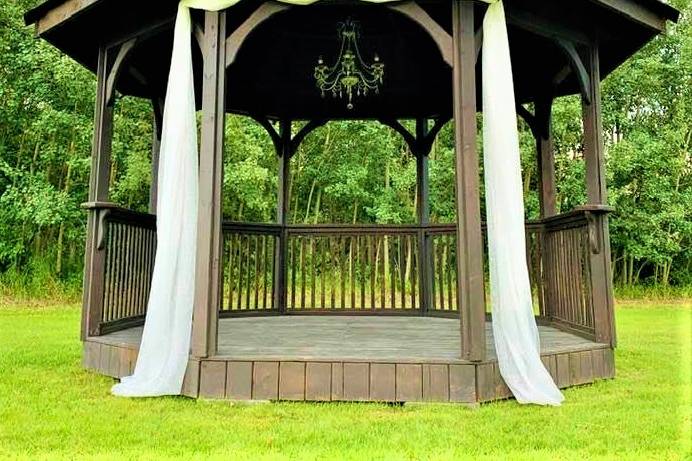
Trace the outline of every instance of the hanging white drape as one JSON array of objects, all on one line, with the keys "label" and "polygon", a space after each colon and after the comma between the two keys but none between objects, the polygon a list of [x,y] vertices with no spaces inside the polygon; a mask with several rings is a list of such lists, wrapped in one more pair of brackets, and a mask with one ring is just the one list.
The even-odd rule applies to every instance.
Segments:
[{"label": "hanging white drape", "polygon": [[515,96],[503,2],[499,1],[490,5],[483,22],[483,41],[482,68],[484,169],[493,335],[501,374],[517,401],[524,403],[559,405],[564,398],[540,359],[539,335],[533,312],[531,291],[526,261],[523,193],[518,135],[516,123]]},{"label": "hanging white drape", "polygon": [[[152,284],[142,341],[134,374],[113,387],[113,394],[127,396],[179,395],[189,354],[194,289],[198,187],[197,164],[197,139],[191,45],[191,25],[190,8],[218,11],[236,4],[239,0],[181,0],[176,21],[174,43],[164,114],[159,170],[159,188],[157,208],[157,229],[158,243]],[[484,150],[493,329],[501,374],[519,402],[558,405],[562,396],[541,362],[538,332],[534,318],[525,257],[524,220],[518,138],[511,67],[503,5],[501,0],[490,4],[484,20],[483,70]],[[307,5],[319,0],[281,0],[285,3]],[[362,0],[382,4],[392,0]]]},{"label": "hanging white drape", "polygon": [[188,361],[194,291],[198,192],[197,133],[191,49],[191,19],[187,8],[180,8],[176,20],[173,53],[165,103],[159,161],[157,208],[157,249],[145,324],[134,374],[113,387],[112,394],[124,396],[151,396],[180,394],[183,378]]}]

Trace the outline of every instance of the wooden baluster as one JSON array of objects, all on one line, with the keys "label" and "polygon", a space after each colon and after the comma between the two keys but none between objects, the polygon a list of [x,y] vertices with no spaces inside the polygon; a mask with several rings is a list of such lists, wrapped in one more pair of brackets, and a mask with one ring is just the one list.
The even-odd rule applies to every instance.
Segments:
[{"label": "wooden baluster", "polygon": [[112,223],[107,235],[106,244],[106,253],[104,295],[104,299],[103,308],[101,314],[101,322],[104,323],[109,320],[110,311],[112,308],[114,293],[114,289],[113,285],[114,281],[114,257],[113,234]]},{"label": "wooden baluster", "polygon": [[357,239],[357,236],[353,235],[348,237],[349,247],[349,253],[348,270],[350,282],[350,308],[355,310],[356,300],[356,292],[355,281],[354,274],[355,276],[354,257],[354,239]]},{"label": "wooden baluster", "polygon": [[279,310],[279,306],[276,304],[276,300],[273,294],[276,288],[278,282],[276,278],[277,274],[277,269],[275,266],[277,259],[275,253],[278,247],[279,236],[275,235],[269,239],[271,246],[272,251],[271,266],[271,272],[268,274],[272,281],[270,296],[271,310]]},{"label": "wooden baluster", "polygon": [[246,283],[245,290],[246,288],[245,297],[245,310],[251,310],[251,305],[250,301],[252,285],[251,270],[251,255],[252,257],[251,245],[252,235],[248,234],[246,236],[246,258],[245,273]]},{"label": "wooden baluster", "polygon": [[310,309],[315,309],[315,268],[317,261],[315,258],[315,236],[310,237]]},{"label": "wooden baluster", "polygon": [[112,321],[116,318],[123,300],[123,289],[122,278],[124,259],[124,247],[122,235],[121,223],[114,222],[110,224],[110,230],[114,235],[114,249],[118,249],[114,256],[116,260],[114,292],[115,297],[113,305],[109,314],[109,321]]},{"label": "wooden baluster", "polygon": [[245,236],[243,234],[239,234],[238,237],[239,239],[238,244],[239,248],[238,267],[238,286],[237,307],[237,311],[242,309],[243,281],[243,260],[245,256],[243,251],[244,245]]},{"label": "wooden baluster", "polygon": [[339,257],[338,268],[340,276],[340,292],[341,308],[344,309],[346,308],[346,261],[344,251],[346,247],[346,237],[341,235],[338,239],[338,253]]},{"label": "wooden baluster", "polygon": [[399,235],[397,239],[398,243],[399,270],[401,295],[400,293],[401,300],[401,309],[406,309],[406,298],[405,269],[406,271],[404,244],[406,237],[405,235]]},{"label": "wooden baluster", "polygon": [[141,232],[141,228],[138,226],[134,228],[136,237],[135,244],[136,242],[136,252],[134,272],[134,292],[135,296],[132,313],[129,315],[133,317],[136,316],[141,304]]},{"label": "wooden baluster", "polygon": [[395,256],[396,254],[393,247],[394,237],[391,235],[387,235],[386,240],[388,260],[389,262],[389,281],[390,291],[389,295],[390,301],[390,308],[395,310],[396,306],[396,281]]},{"label": "wooden baluster", "polygon": [[233,291],[234,283],[233,266],[234,262],[234,242],[235,234],[230,233],[225,236],[227,258],[226,265],[228,272],[228,296],[226,304],[227,307],[222,306],[223,310],[232,310]]},{"label": "wooden baluster", "polygon": [[365,277],[367,264],[366,253],[368,249],[367,237],[365,235],[361,235],[358,239],[358,265],[360,277],[360,308],[365,310],[365,283],[366,279]]},{"label": "wooden baluster", "polygon": [[306,270],[305,257],[306,237],[302,236],[300,239],[300,276],[299,280],[300,286],[301,298],[300,305],[301,309],[305,309],[306,289]]},{"label": "wooden baluster", "polygon": [[265,233],[262,237],[262,264],[261,275],[262,279],[261,283],[262,287],[262,309],[267,310],[268,279],[267,273],[268,263],[268,242],[271,241],[270,236]]},{"label": "wooden baluster", "polygon": [[431,294],[430,297],[432,304],[429,308],[431,310],[438,310],[437,289],[436,276],[437,268],[436,257],[438,246],[438,242],[440,237],[437,235],[433,235],[431,239],[430,258],[429,256],[430,263],[430,267],[429,269],[431,274],[430,279]]},{"label": "wooden baluster", "polygon": [[446,236],[446,242],[449,259],[447,263],[446,273],[447,275],[446,285],[447,285],[448,306],[449,310],[453,310],[456,306],[455,300],[453,297],[452,284],[453,286],[452,271],[455,266],[452,263],[452,253],[454,250],[454,246],[455,242],[453,242],[451,236]]},{"label": "wooden baluster", "polygon": [[325,241],[324,237],[320,237],[318,241],[319,248],[320,268],[320,309],[326,309],[326,305],[325,280],[326,274],[328,271],[325,264],[325,257],[326,251],[325,246]]},{"label": "wooden baluster", "polygon": [[296,285],[297,249],[297,240],[301,236],[295,236],[289,240],[289,244],[291,257],[291,263],[290,267],[291,273],[291,302],[290,309],[296,309]]},{"label": "wooden baluster", "polygon": [[412,309],[421,309],[421,307],[417,305],[417,281],[419,277],[419,268],[418,257],[419,253],[418,244],[418,239],[417,235],[409,235],[408,240],[410,253],[411,263],[410,279],[411,283],[411,296],[410,300]]},{"label": "wooden baluster", "polygon": [[369,247],[368,251],[370,279],[370,309],[376,309],[376,276],[377,278],[376,269],[376,237],[373,235],[369,235],[368,238]]},{"label": "wooden baluster", "polygon": [[123,312],[121,318],[125,318],[129,317],[131,311],[134,303],[135,286],[134,285],[136,252],[135,229],[131,224],[127,224],[128,236],[128,290],[127,303]]},{"label": "wooden baluster", "polygon": [[334,242],[334,237],[330,235],[329,238],[329,261],[331,268],[329,279],[330,283],[329,282],[330,287],[332,302],[332,309],[336,309],[336,271],[337,267],[336,262],[336,255],[334,250],[336,246]]}]

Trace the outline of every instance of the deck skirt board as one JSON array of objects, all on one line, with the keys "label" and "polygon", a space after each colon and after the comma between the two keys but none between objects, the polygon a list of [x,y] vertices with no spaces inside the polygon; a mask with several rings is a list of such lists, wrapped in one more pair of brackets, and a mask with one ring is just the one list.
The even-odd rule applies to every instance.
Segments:
[{"label": "deck skirt board", "polygon": [[[330,316],[316,317],[278,316],[262,318],[227,318],[219,320],[219,355],[206,359],[190,361],[184,385],[184,396],[239,400],[382,401],[481,402],[511,397],[511,393],[499,374],[490,324],[486,324],[488,355],[486,361],[473,363],[460,359],[459,320],[427,317],[396,317]],[[610,347],[542,324],[539,329],[543,362],[560,387],[585,384],[614,375],[613,352]],[[85,368],[116,378],[128,375],[133,371],[142,331],[140,326],[85,340],[83,363]]]}]

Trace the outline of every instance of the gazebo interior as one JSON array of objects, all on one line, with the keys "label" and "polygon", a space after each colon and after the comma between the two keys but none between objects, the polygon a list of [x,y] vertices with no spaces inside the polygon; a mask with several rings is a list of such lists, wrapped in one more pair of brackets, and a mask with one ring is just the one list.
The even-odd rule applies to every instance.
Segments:
[{"label": "gazebo interior", "polygon": [[[487,4],[468,0],[427,0],[379,4],[327,0],[308,6],[244,0],[221,12],[193,11],[193,55],[197,108],[201,111],[200,186],[196,283],[191,352],[183,390],[187,396],[247,400],[336,400],[482,402],[512,396],[499,374],[486,299],[484,226],[479,203],[479,155],[476,151],[476,115],[482,112],[482,22]],[[527,257],[544,363],[560,388],[614,377],[613,349],[615,345],[608,223],[600,113],[600,80],[678,17],[676,10],[656,0],[505,0],[517,109],[536,137],[541,218],[526,222]],[[139,2],[132,0],[50,0],[25,15],[39,35],[98,75],[92,178],[89,201],[82,335],[85,367],[116,378],[132,374],[141,337],[156,249],[156,180],[152,188],[150,213],[133,212],[109,201],[108,182],[114,105],[119,95],[150,99],[159,134],[169,70],[177,1]],[[290,160],[305,136],[331,120],[374,120],[388,125],[403,136],[417,162],[417,224],[413,225],[288,224]],[[252,117],[268,131],[279,158],[277,210],[275,223],[226,222],[222,219],[224,115],[228,112]],[[568,94],[582,95],[587,202],[577,209],[558,214],[550,117],[553,99]],[[350,18],[359,25],[361,57],[370,63],[375,53],[386,69],[379,91],[354,97],[351,109],[343,97],[320,94],[313,72],[319,57],[332,64],[341,43],[336,27]],[[429,217],[428,153],[439,128],[451,120],[456,128],[456,223],[432,224]],[[153,141],[152,172],[156,179],[159,142]]]}]

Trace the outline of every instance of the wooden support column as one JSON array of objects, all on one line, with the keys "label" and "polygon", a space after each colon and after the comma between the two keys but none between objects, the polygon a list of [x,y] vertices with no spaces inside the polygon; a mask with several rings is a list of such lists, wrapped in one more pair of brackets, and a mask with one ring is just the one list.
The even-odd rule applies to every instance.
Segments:
[{"label": "wooden support column", "polygon": [[469,0],[453,0],[453,12],[452,16],[454,51],[453,81],[454,105],[453,110],[455,126],[456,176],[455,190],[457,221],[457,281],[458,297],[457,302],[461,324],[461,355],[464,360],[480,361],[485,358],[485,309],[483,255],[483,242],[481,226],[479,184],[479,161],[476,146],[476,99],[475,66],[476,59],[474,17],[474,2]]},{"label": "wooden support column", "polygon": [[535,128],[534,133],[537,145],[537,158],[539,181],[538,180],[541,219],[553,216],[557,214],[556,201],[555,168],[554,149],[551,121],[552,117],[552,108],[553,100],[552,96],[545,95],[539,98],[535,101]]},{"label": "wooden support column", "polygon": [[191,350],[194,357],[201,358],[215,355],[217,344],[218,315],[221,285],[220,278],[222,243],[222,201],[224,129],[225,121],[225,12],[205,12],[203,56],[204,60],[199,178],[199,196],[197,234],[197,250]]},{"label": "wooden support column", "polygon": [[419,230],[418,240],[419,262],[420,311],[423,316],[432,306],[432,280],[433,274],[431,268],[430,253],[431,243],[428,234],[424,228],[430,224],[429,191],[429,174],[428,159],[432,144],[423,142],[428,135],[428,120],[423,118],[416,120],[416,139],[414,155],[416,156],[417,174],[417,210],[418,224],[423,228]]},{"label": "wooden support column", "polygon": [[[597,43],[588,48],[586,60],[590,78],[589,91],[589,98],[582,98],[584,134],[584,153],[586,172],[587,205],[607,206],[607,196],[605,180],[605,164],[601,112],[599,53]],[[598,244],[596,250],[592,249],[589,253],[592,296],[594,315],[595,336],[597,341],[615,345],[614,314],[611,268],[611,259],[608,218],[606,213],[590,213],[589,218],[591,231],[595,233]]]},{"label": "wooden support column", "polygon": [[[98,56],[97,87],[94,122],[94,134],[93,138],[89,193],[89,202],[108,202],[111,164],[111,154],[113,119],[113,108],[107,102],[108,54],[107,49],[100,47]],[[83,288],[83,304],[81,334],[81,339],[85,340],[89,336],[99,335],[103,304],[105,263],[106,251],[98,248],[97,235],[99,235],[99,227],[105,225],[103,218],[109,210],[89,209],[88,215]]]},{"label": "wooden support column", "polygon": [[278,308],[281,313],[285,313],[287,292],[286,287],[287,270],[286,263],[286,257],[288,245],[287,227],[288,221],[288,210],[290,198],[289,195],[291,143],[291,128],[292,124],[290,120],[282,120],[280,127],[279,138],[276,147],[279,158],[277,204],[277,211],[276,220],[277,224],[281,226],[281,233],[276,245],[275,258],[275,280],[274,295],[275,299],[274,304]]}]

